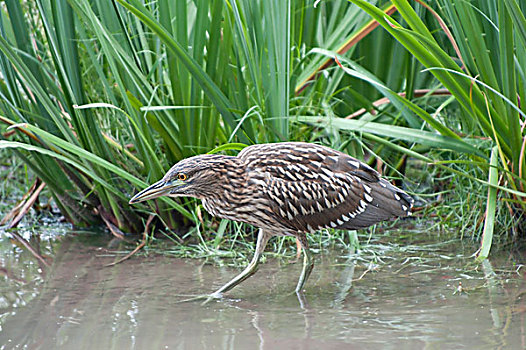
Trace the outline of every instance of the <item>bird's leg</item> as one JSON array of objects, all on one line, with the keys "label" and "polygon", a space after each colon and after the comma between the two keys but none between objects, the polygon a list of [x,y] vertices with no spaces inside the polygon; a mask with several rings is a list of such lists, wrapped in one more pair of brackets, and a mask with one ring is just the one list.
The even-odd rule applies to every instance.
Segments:
[{"label": "bird's leg", "polygon": [[271,235],[264,230],[260,228],[257,240],[256,247],[254,255],[252,259],[248,265],[242,272],[220,288],[210,295],[212,296],[210,297],[217,298],[221,297],[223,293],[229,291],[237,285],[251,276],[257,271],[259,260],[262,254]]},{"label": "bird's leg", "polygon": [[302,270],[296,289],[296,293],[301,293],[305,284],[309,277],[311,273],[314,266],[314,262],[311,256],[311,253],[309,249],[307,240],[306,235],[303,235],[298,238],[301,244],[304,256],[303,266]]},{"label": "bird's leg", "polygon": [[205,299],[204,304],[209,302],[214,299],[221,298],[223,293],[229,291],[237,285],[251,276],[257,271],[259,260],[265,248],[268,241],[271,236],[268,232],[260,228],[259,232],[254,255],[250,263],[242,272],[220,288],[211,294],[198,296],[183,300],[180,302],[185,302]]}]

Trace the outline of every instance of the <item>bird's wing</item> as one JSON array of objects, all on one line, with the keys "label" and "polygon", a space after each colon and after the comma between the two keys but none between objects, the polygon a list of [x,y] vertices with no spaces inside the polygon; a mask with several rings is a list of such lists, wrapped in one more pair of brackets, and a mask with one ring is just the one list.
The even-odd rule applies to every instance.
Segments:
[{"label": "bird's wing", "polygon": [[403,192],[379,177],[378,173],[367,165],[343,153],[321,146],[302,143],[282,143],[252,146],[239,155],[246,161],[249,177],[267,196],[273,212],[281,223],[291,229],[301,231],[313,231],[323,228],[333,228],[352,229],[366,227],[383,220],[396,216],[406,216],[411,206],[410,197]]},{"label": "bird's wing", "polygon": [[277,178],[271,178],[265,192],[269,199],[272,210],[284,225],[299,231],[314,231],[322,228],[341,227],[356,216],[362,210],[361,204],[366,203],[361,199],[361,192],[358,187],[343,185],[345,179],[340,186],[337,181],[332,183],[319,183],[311,181],[289,181]]}]

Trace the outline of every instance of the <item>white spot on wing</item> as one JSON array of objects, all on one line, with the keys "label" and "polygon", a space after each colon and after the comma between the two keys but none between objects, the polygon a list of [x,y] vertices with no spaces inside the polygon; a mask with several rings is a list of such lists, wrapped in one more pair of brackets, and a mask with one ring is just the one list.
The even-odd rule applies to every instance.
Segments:
[{"label": "white spot on wing", "polygon": [[300,172],[296,172],[295,175],[295,176],[298,180],[303,181],[305,177],[303,175],[302,176]]},{"label": "white spot on wing", "polygon": [[287,158],[294,161],[300,161],[303,159],[300,157],[298,157],[294,155],[289,153],[288,155],[287,153]]},{"label": "white spot on wing", "polygon": [[295,206],[291,203],[289,201],[289,207],[293,214],[294,215],[298,215],[299,213]]},{"label": "white spot on wing", "polygon": [[262,179],[253,178],[249,181],[253,184],[259,185],[262,186],[266,186],[265,181],[261,180]]},{"label": "white spot on wing", "polygon": [[329,182],[330,180],[330,178],[324,174],[319,174],[319,175],[324,181]]},{"label": "white spot on wing", "polygon": [[322,167],[321,170],[327,175],[331,177],[333,176],[333,172],[332,172],[326,168],[324,167]]},{"label": "white spot on wing", "polygon": [[295,176],[290,172],[287,170],[285,170],[285,175],[290,179],[294,181],[295,180],[296,180]]},{"label": "white spot on wing", "polygon": [[356,168],[360,168],[360,163],[357,161],[353,160],[349,160],[348,163],[352,166]]},{"label": "white spot on wing", "polygon": [[373,200],[373,196],[372,198],[369,194],[365,193],[364,192],[364,197],[368,202],[372,202]]},{"label": "white spot on wing", "polygon": [[304,172],[309,172],[309,168],[303,164],[297,164],[296,166],[302,170]]}]

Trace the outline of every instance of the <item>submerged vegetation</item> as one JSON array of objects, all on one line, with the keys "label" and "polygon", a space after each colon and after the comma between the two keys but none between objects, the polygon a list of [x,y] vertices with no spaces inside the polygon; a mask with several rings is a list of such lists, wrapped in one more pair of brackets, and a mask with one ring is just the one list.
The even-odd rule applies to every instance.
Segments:
[{"label": "submerged vegetation", "polygon": [[[228,223],[209,218],[194,199],[162,199],[131,208],[127,202],[133,193],[160,178],[175,161],[196,154],[219,151],[233,153],[248,144],[289,140],[323,143],[362,159],[403,184],[418,199],[416,216],[459,231],[463,235],[483,236],[482,258],[488,255],[494,229],[519,235],[523,230],[525,165],[526,76],[526,6],[518,0],[441,0],[434,2],[398,0],[388,1],[338,0],[313,2],[308,0],[270,1],[238,0],[234,1],[46,0],[29,1],[7,0],[0,9],[0,95],[1,149],[7,148],[44,183],[64,217],[78,227],[104,223],[114,232],[142,232],[149,216],[155,215],[154,227],[165,227],[176,242],[189,235],[216,248],[227,235]],[[246,232],[234,224],[230,229],[235,237]]]}]

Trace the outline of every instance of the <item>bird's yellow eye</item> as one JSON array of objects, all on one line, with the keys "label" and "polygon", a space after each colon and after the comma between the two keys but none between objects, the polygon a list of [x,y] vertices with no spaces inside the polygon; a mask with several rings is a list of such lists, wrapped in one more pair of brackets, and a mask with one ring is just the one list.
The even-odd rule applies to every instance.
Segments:
[{"label": "bird's yellow eye", "polygon": [[187,175],[183,173],[179,173],[177,176],[178,180],[183,181],[185,181],[187,179]]}]

